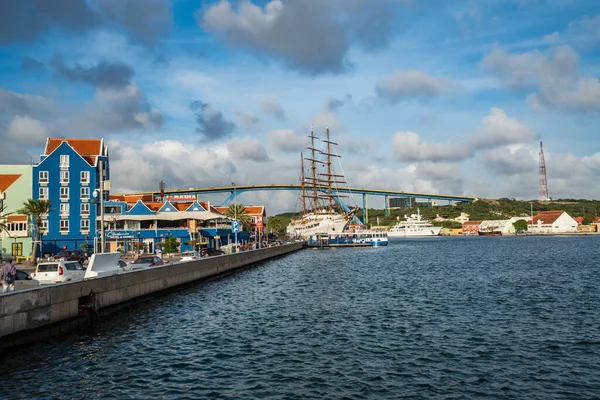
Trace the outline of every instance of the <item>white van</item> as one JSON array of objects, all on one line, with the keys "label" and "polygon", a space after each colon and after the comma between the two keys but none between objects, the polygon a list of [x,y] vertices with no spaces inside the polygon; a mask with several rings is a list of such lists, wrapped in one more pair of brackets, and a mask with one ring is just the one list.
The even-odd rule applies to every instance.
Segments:
[{"label": "white van", "polygon": [[60,283],[70,281],[78,281],[83,280],[86,269],[77,261],[55,261],[51,262],[47,262],[39,263],[33,276],[33,278],[39,281],[41,285],[46,284]]}]

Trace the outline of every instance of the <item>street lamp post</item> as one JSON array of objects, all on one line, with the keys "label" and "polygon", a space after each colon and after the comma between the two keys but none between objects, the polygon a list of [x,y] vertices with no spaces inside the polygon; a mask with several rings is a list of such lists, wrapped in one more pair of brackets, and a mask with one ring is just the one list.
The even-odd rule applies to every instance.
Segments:
[{"label": "street lamp post", "polygon": [[[234,204],[234,218],[237,223],[237,213],[236,194],[236,188],[235,183],[232,182],[232,185],[234,189],[234,196],[233,200]],[[234,236],[235,248],[235,252],[237,252],[237,225],[234,226],[236,226],[234,230]]]}]

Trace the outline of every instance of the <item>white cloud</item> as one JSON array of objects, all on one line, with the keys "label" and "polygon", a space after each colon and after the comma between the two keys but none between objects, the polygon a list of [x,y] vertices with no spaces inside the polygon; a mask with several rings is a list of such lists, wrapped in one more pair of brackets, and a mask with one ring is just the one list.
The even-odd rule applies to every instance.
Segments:
[{"label": "white cloud", "polygon": [[481,126],[473,133],[467,136],[464,141],[460,142],[437,143],[433,142],[423,142],[418,134],[414,132],[398,132],[392,136],[392,148],[395,158],[399,161],[409,162],[424,161],[442,162],[453,161],[461,161],[474,156],[477,151],[492,149],[500,146],[518,143],[527,143],[536,137],[535,133],[527,126],[515,119],[511,119],[501,108],[491,108],[490,113],[484,118]]},{"label": "white cloud", "polygon": [[483,120],[483,125],[467,138],[467,146],[474,150],[490,149],[499,146],[517,143],[527,143],[534,139],[536,135],[531,128],[515,119],[510,119],[504,110],[497,108],[491,108],[490,113]]},{"label": "white cloud", "polygon": [[395,158],[399,161],[411,162],[420,161],[459,161],[468,158],[470,149],[459,143],[444,143],[422,142],[418,134],[414,132],[398,132],[393,135],[391,143]]},{"label": "white cloud", "polygon": [[217,3],[196,11],[196,18],[199,25],[225,42],[247,50],[259,58],[280,61],[287,67],[309,74],[330,73],[338,73],[347,70],[350,65],[347,56],[352,44],[356,43],[368,51],[385,47],[396,23],[393,0],[380,0],[376,2],[364,0],[337,0],[331,1],[309,0],[275,0],[267,1],[263,8],[247,0],[236,1],[237,7],[232,6],[232,1],[222,0]]},{"label": "white cloud", "polygon": [[568,28],[572,33],[584,35],[588,40],[595,41],[600,41],[600,14],[599,14],[592,17],[586,16],[580,19],[573,21],[569,23]]},{"label": "white cloud", "polygon": [[600,80],[594,76],[581,76],[577,72],[580,60],[579,55],[569,46],[559,46],[544,54],[536,50],[524,53],[512,54],[500,49],[495,49],[484,57],[482,66],[491,71],[500,78],[505,85],[514,89],[519,89],[527,87],[537,88],[537,92],[529,95],[527,100],[534,111],[542,111],[552,109],[558,109],[581,112],[600,112]]},{"label": "white cloud", "polygon": [[28,116],[17,116],[12,119],[7,129],[6,136],[7,139],[21,144],[28,145],[39,146],[48,137],[49,129],[41,122]]},{"label": "white cloud", "polygon": [[253,138],[244,137],[246,138],[233,138],[226,143],[226,149],[230,152],[232,160],[247,160],[259,163],[267,162],[271,160],[266,151],[259,141]]},{"label": "white cloud", "polygon": [[281,121],[285,121],[286,117],[285,112],[282,106],[278,100],[274,98],[266,98],[261,101],[259,106],[262,112],[266,114],[270,115]]},{"label": "white cloud", "polygon": [[258,122],[258,117],[251,113],[246,111],[236,110],[233,117],[235,124],[241,126],[248,128],[253,128]]},{"label": "white cloud", "polygon": [[503,175],[510,176],[520,174],[530,174],[537,171],[537,154],[532,147],[516,146],[500,148],[483,152],[477,156],[478,160],[487,170],[496,175]]},{"label": "white cloud", "polygon": [[271,147],[280,151],[298,153],[302,151],[306,145],[307,141],[306,137],[290,129],[278,129],[267,132],[266,137],[270,146]]},{"label": "white cloud", "polygon": [[439,95],[448,90],[450,85],[450,79],[442,77],[434,77],[429,75],[423,71],[415,70],[409,71],[397,70],[385,78],[378,84],[376,89],[379,96],[394,104],[401,100],[414,98],[422,100],[430,99]]}]

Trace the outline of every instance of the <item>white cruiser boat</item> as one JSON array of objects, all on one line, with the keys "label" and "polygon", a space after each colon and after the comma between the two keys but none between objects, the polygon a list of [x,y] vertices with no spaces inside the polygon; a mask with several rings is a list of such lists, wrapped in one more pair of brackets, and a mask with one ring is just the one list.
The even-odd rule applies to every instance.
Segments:
[{"label": "white cruiser boat", "polygon": [[441,227],[437,227],[426,221],[421,220],[419,209],[417,209],[417,214],[413,214],[409,217],[405,216],[405,220],[399,222],[388,230],[388,237],[392,238],[426,236],[438,236],[442,228]]}]

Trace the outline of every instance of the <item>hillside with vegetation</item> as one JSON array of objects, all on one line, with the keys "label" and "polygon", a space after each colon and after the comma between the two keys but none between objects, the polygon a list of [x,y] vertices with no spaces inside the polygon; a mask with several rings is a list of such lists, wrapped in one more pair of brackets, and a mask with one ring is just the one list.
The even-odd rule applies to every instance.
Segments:
[{"label": "hillside with vegetation", "polygon": [[[447,205],[431,207],[425,206],[419,207],[422,218],[428,220],[432,219],[438,216],[448,219],[454,219],[462,213],[469,214],[469,220],[494,220],[509,219],[513,217],[534,215],[541,211],[547,211],[558,210],[565,211],[572,217],[584,217],[584,225],[592,222],[596,216],[600,216],[600,201],[583,199],[560,199],[549,202],[527,201],[505,198],[499,199],[480,199],[471,203],[463,202],[453,205]],[[390,226],[403,219],[405,215],[416,213],[416,207],[411,208],[400,208],[390,209],[390,216],[385,216],[385,209],[368,209],[369,225]],[[290,220],[295,214],[291,213],[282,213],[269,218],[269,225],[272,230],[283,234]],[[461,225],[447,220],[447,222],[437,224],[450,228],[457,228]],[[362,209],[358,211],[357,216],[362,220]]]}]

